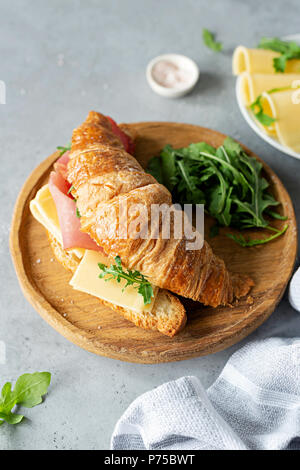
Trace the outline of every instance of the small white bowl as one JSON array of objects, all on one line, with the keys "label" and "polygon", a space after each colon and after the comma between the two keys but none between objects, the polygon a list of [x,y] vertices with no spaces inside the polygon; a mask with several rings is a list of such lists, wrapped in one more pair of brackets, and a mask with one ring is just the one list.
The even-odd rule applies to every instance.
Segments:
[{"label": "small white bowl", "polygon": [[[196,63],[191,59],[183,55],[175,54],[165,54],[156,57],[152,60],[149,63],[146,70],[146,74],[147,80],[151,88],[158,94],[165,97],[170,98],[175,98],[183,96],[192,90],[196,84],[198,80],[200,72],[198,67]],[[153,72],[153,67],[160,61],[168,61],[175,64],[181,69],[185,70],[189,75],[190,79],[189,79],[188,83],[175,87],[166,87],[160,84],[154,79]]]}]

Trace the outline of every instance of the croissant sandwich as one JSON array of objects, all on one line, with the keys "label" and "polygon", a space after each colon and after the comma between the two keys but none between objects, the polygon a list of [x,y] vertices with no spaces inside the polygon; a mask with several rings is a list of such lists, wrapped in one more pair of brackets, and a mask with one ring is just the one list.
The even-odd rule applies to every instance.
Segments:
[{"label": "croissant sandwich", "polygon": [[[85,122],[73,132],[70,150],[62,155],[55,164],[47,185],[40,189],[30,206],[32,213],[47,229],[51,246],[57,259],[68,269],[74,273],[70,283],[74,288],[98,296],[100,301],[141,327],[158,331],[172,337],[185,326],[186,320],[185,308],[175,294],[195,300],[212,307],[231,304],[233,300],[246,295],[253,284],[250,278],[229,272],[221,259],[214,254],[208,243],[202,240],[201,245],[191,250],[186,230],[180,237],[176,232],[176,219],[191,225],[178,208],[168,219],[168,237],[164,231],[165,211],[158,217],[154,217],[153,207],[172,208],[171,195],[167,189],[156,181],[154,177],[146,173],[134,157],[134,144],[130,136],[111,119],[99,113],[90,112]],[[52,227],[49,223],[49,205],[51,205]],[[198,235],[192,225],[187,233]],[[47,215],[43,207],[47,203]]]}]

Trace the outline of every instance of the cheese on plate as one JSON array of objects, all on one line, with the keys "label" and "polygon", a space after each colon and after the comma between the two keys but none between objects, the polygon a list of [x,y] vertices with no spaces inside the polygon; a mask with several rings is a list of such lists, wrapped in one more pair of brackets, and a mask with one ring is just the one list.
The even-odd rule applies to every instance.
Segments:
[{"label": "cheese on plate", "polygon": [[239,92],[245,106],[250,106],[256,99],[260,95],[264,92],[276,89],[288,87],[292,87],[294,83],[300,83],[300,74],[256,74],[251,74],[247,72],[242,72],[240,79],[240,85]]},{"label": "cheese on plate", "polygon": [[[142,296],[135,287],[129,286],[124,289],[126,282],[123,278],[119,284],[115,279],[108,281],[99,278],[100,270],[97,263],[105,264],[107,266],[115,262],[100,252],[79,248],[67,250],[81,259],[80,263],[69,284],[75,289],[84,292],[121,307],[138,313],[151,312],[153,307],[158,290],[158,288],[153,286],[153,290],[154,296],[150,304],[144,305],[144,301]],[[56,208],[47,183],[37,192],[36,196],[30,203],[30,209],[33,215],[53,236],[62,246],[63,241]]]},{"label": "cheese on plate", "polygon": [[[280,56],[280,53],[269,50],[261,49],[249,49],[243,46],[238,46],[235,50],[233,56],[233,60],[232,64],[233,74],[238,75],[245,71],[250,73],[273,74],[277,74],[273,66],[273,59]],[[300,73],[300,60],[298,59],[287,60],[287,63],[285,73]]]},{"label": "cheese on plate", "polygon": [[[50,192],[48,184],[45,184],[37,193],[34,199],[30,203],[30,210],[32,214],[36,219],[40,223],[45,227],[48,232],[63,246],[63,241],[57,213],[56,207]],[[80,248],[74,248],[66,250],[73,254],[78,258],[81,259],[86,249]]]},{"label": "cheese on plate", "polygon": [[264,113],[266,108],[270,116],[275,119],[274,126],[277,138],[281,144],[290,148],[296,152],[300,153],[300,135],[299,131],[300,115],[300,102],[298,105],[296,100],[299,99],[299,90],[291,89],[290,90],[280,91],[270,94],[264,92],[262,95],[263,99],[262,102]]},{"label": "cheese on plate", "polygon": [[79,290],[124,308],[124,309],[133,311],[139,313],[151,312],[158,291],[158,287],[153,287],[154,296],[150,304],[144,305],[144,300],[142,295],[138,293],[137,289],[131,285],[124,289],[126,282],[123,278],[119,284],[115,279],[107,281],[110,276],[109,274],[103,278],[98,278],[101,271],[98,265],[99,262],[108,266],[111,264],[111,260],[100,252],[89,250],[86,251],[79,265],[70,282],[70,284],[74,289]]}]

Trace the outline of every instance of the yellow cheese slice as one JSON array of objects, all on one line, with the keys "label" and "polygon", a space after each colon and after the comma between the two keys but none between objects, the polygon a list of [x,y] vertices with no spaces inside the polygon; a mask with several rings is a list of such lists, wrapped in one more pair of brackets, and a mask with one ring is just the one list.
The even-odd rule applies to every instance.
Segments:
[{"label": "yellow cheese slice", "polygon": [[[115,279],[108,282],[99,278],[100,270],[97,263],[102,263],[108,266],[114,261],[100,253],[95,251],[78,248],[68,250],[68,251],[77,256],[81,260],[79,265],[70,282],[74,289],[82,291],[90,294],[131,311],[139,313],[151,312],[158,291],[158,287],[153,287],[154,296],[150,304],[144,305],[143,298],[134,287],[129,286],[123,291],[126,281],[122,280],[119,284]],[[38,191],[35,198],[30,203],[30,209],[33,215],[54,237],[62,246],[63,240],[56,208],[48,184]]]},{"label": "yellow cheese slice", "polygon": [[[235,50],[233,56],[233,60],[232,64],[233,74],[238,75],[245,71],[250,73],[273,74],[277,74],[273,66],[273,59],[281,55],[276,52],[270,50],[258,49],[249,49],[243,46],[238,46]],[[285,73],[300,73],[300,60],[298,59],[287,60],[287,63]]]},{"label": "yellow cheese slice", "polygon": [[[30,209],[32,214],[38,222],[42,224],[61,245],[63,245],[62,235],[59,223],[56,207],[49,189],[49,185],[45,184],[37,193],[34,199],[30,203]],[[80,259],[84,256],[85,249],[80,248],[75,248],[67,250],[67,251],[72,253]]]},{"label": "yellow cheese slice", "polygon": [[101,263],[107,265],[111,264],[111,260],[102,254],[91,250],[86,250],[86,251],[79,265],[70,282],[70,285],[75,289],[89,294],[129,310],[139,313],[151,312],[158,291],[158,287],[153,287],[154,296],[152,299],[151,304],[144,305],[144,301],[142,295],[138,293],[136,288],[129,286],[124,289],[126,281],[122,279],[120,283],[113,279],[108,281],[99,278],[100,270],[97,263]]},{"label": "yellow cheese slice", "polygon": [[295,83],[300,83],[300,74],[251,74],[247,72],[243,72],[240,77],[240,83],[239,92],[241,96],[244,106],[250,106],[254,102],[256,98],[264,92],[269,91],[276,88],[282,88],[291,86]]},{"label": "yellow cheese slice", "polygon": [[276,120],[274,124],[277,138],[281,144],[290,148],[296,152],[300,153],[300,94],[299,89],[290,89],[292,90],[279,91],[271,94],[263,93],[262,98],[263,109],[268,109],[268,114]]}]

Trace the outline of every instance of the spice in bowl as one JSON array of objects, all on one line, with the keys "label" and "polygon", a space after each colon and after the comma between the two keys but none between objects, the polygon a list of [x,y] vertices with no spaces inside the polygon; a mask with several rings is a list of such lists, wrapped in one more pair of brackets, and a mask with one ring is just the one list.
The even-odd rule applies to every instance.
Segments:
[{"label": "spice in bowl", "polygon": [[163,96],[172,98],[182,96],[189,92],[195,85],[199,76],[199,70],[194,61],[185,56],[174,54],[168,54],[166,55],[160,56],[152,60],[147,67],[147,78],[150,85],[153,90]]},{"label": "spice in bowl", "polygon": [[166,60],[160,60],[153,66],[152,75],[155,81],[164,87],[171,88],[177,88],[181,86],[187,86],[190,82],[190,77],[188,73],[185,69],[181,69],[176,63]]}]

